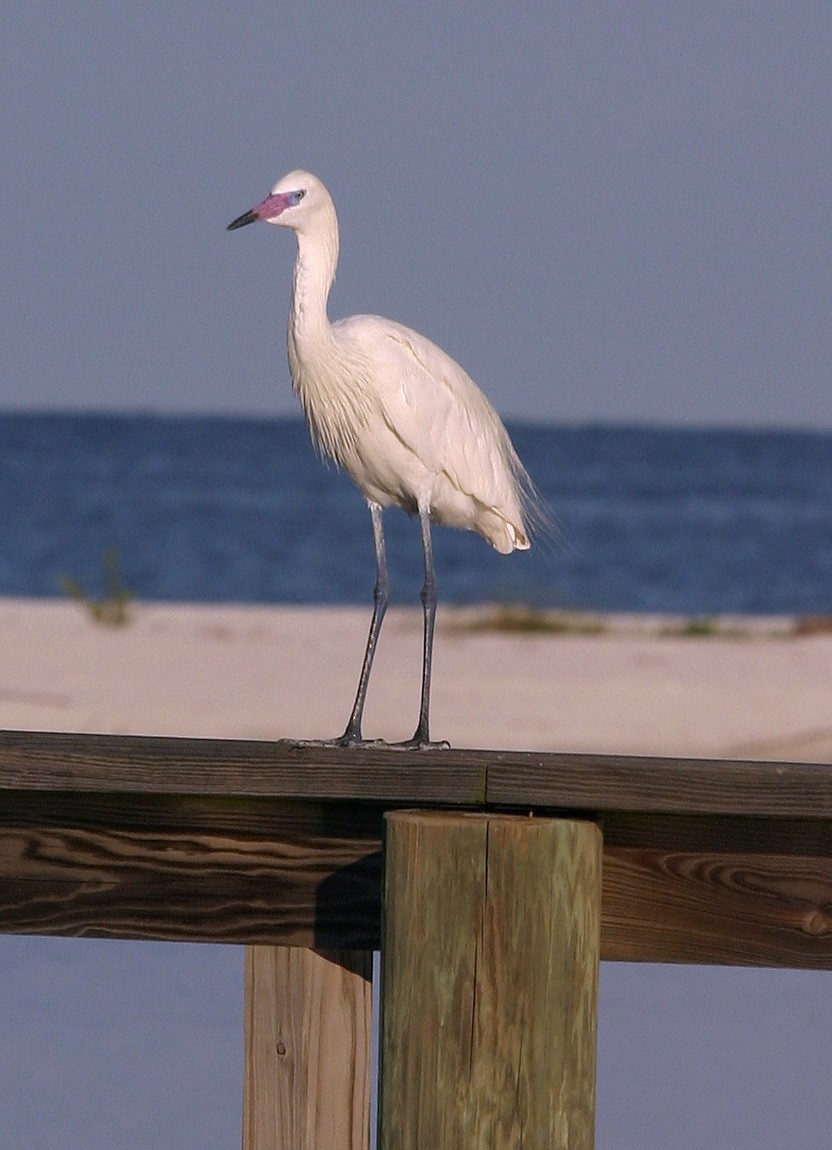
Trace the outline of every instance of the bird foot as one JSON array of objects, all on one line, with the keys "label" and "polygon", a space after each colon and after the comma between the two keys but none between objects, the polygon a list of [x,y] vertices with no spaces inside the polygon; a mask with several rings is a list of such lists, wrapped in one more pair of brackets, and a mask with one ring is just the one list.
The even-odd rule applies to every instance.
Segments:
[{"label": "bird foot", "polygon": [[329,739],[281,739],[277,741],[280,745],[296,748],[312,747],[319,748],[340,748],[355,747],[368,748],[389,745],[382,739],[367,739],[345,733],[341,736]]},{"label": "bird foot", "polygon": [[290,748],[319,747],[330,747],[338,745],[336,740],[308,739],[296,739],[282,738],[275,741],[277,745]]},{"label": "bird foot", "polygon": [[404,741],[385,744],[392,749],[407,750],[450,750],[450,743],[447,741],[432,741],[428,739],[424,739],[414,736],[413,738]]},{"label": "bird foot", "polygon": [[331,745],[347,748],[370,748],[383,747],[388,745],[384,739],[368,739],[347,733],[345,734],[334,740]]}]

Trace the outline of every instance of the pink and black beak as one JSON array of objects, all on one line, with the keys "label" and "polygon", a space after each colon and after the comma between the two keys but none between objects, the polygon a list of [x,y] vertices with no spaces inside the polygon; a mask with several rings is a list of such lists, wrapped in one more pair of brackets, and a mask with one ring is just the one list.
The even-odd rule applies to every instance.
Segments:
[{"label": "pink and black beak", "polygon": [[227,226],[227,230],[235,230],[242,227],[257,221],[259,217],[256,210],[252,209],[243,214],[238,217]]},{"label": "pink and black beak", "polygon": [[302,189],[296,191],[273,193],[267,197],[257,206],[238,217],[227,226],[227,230],[235,230],[259,220],[273,220],[283,213],[287,208],[295,206],[303,197],[305,193]]}]

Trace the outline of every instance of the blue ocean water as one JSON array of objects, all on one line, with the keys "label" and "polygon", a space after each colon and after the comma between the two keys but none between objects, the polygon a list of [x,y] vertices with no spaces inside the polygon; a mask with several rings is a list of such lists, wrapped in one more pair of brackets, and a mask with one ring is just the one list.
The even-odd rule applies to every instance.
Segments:
[{"label": "blue ocean water", "polygon": [[[374,574],[369,518],[363,500],[347,478],[316,459],[301,421],[143,416],[0,414],[0,504],[4,509],[0,546],[0,594],[43,596],[59,595],[62,575],[71,575],[95,593],[101,586],[103,552],[117,547],[126,585],[138,599],[262,602],[368,603]],[[437,528],[435,546],[441,599],[464,604],[496,599],[587,609],[684,612],[826,612],[832,610],[832,435],[785,431],[675,430],[649,428],[512,426],[515,443],[558,526],[556,537],[531,551],[503,558],[473,534]],[[396,508],[385,516],[394,598],[415,601],[422,580],[418,527]]]}]

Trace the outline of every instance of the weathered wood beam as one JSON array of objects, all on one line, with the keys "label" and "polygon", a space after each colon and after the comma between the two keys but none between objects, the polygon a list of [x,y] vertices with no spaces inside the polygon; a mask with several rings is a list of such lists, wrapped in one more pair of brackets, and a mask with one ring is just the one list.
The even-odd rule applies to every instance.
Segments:
[{"label": "weathered wood beam", "polygon": [[323,948],[371,948],[379,943],[381,840],[298,835],[290,839],[285,836],[194,832],[184,819],[178,828],[110,831],[105,827],[26,826],[0,829],[0,932],[240,943],[265,943]]},{"label": "weathered wood beam", "polygon": [[548,807],[676,814],[730,814],[775,818],[832,818],[832,767],[818,764],[764,762],[636,756],[545,754],[536,756],[524,755],[518,760],[500,757],[488,765],[488,802],[497,805],[527,805],[534,808]]},{"label": "weathered wood beam", "polygon": [[[34,826],[0,827],[0,930],[5,932],[377,949],[380,937],[381,833],[365,838],[288,835],[284,827],[279,835],[262,826],[258,833],[211,833],[192,827],[180,810],[180,825],[151,830]],[[832,856],[797,851],[723,850],[696,838],[687,846],[683,833],[672,846],[650,844],[649,821],[641,828],[644,846],[612,827],[603,847],[602,956],[607,959],[764,965],[832,969]],[[759,821],[732,820],[733,833],[724,840],[754,847],[769,834],[776,848],[778,823],[767,828]]]},{"label": "weathered wood beam", "polygon": [[379,747],[359,748],[313,747],[284,742],[0,732],[0,791],[83,791],[156,794],[342,800],[393,805],[529,807],[586,811],[737,815],[774,818],[832,819],[832,765],[577,754],[464,750],[413,751]]},{"label": "weathered wood beam", "polygon": [[485,759],[477,752],[421,751],[375,748],[343,748],[310,746],[287,742],[19,732],[0,732],[0,790],[142,793],[146,794],[254,797],[364,801],[399,804],[477,805],[485,801]]}]

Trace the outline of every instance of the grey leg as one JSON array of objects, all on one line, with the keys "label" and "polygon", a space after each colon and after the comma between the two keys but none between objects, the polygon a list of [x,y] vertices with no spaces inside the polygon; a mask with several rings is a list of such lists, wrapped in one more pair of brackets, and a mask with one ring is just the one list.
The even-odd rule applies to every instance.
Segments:
[{"label": "grey leg", "polygon": [[417,728],[409,745],[423,747],[430,745],[429,728],[429,715],[432,655],[437,596],[430,527],[429,511],[421,508],[419,514],[424,558],[425,578],[420,597],[423,606],[424,618],[423,662],[420,710]]},{"label": "grey leg", "polygon": [[381,506],[373,502],[369,502],[376,558],[376,582],[374,590],[374,608],[354,706],[344,734],[337,742],[343,745],[351,745],[362,742],[362,719],[368,685],[378,638],[389,598],[389,583]]}]

